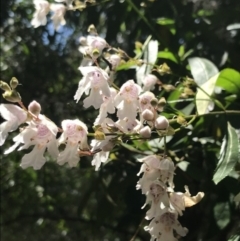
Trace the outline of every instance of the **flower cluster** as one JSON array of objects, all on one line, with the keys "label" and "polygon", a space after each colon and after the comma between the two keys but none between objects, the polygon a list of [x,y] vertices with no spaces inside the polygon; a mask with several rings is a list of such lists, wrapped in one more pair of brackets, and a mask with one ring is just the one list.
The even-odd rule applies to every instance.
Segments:
[{"label": "flower cluster", "polygon": [[[89,134],[87,125],[78,119],[64,119],[59,127],[49,119],[41,113],[41,106],[37,101],[32,101],[27,108],[23,106],[20,95],[16,90],[18,82],[14,77],[10,83],[11,87],[1,80],[1,87],[5,92],[2,97],[11,102],[18,103],[20,107],[14,104],[0,104],[0,114],[6,121],[0,125],[0,144],[3,145],[9,133],[21,126],[19,134],[13,138],[14,144],[3,153],[8,154],[13,151],[26,149],[33,147],[29,153],[24,155],[20,164],[22,168],[32,167],[36,170],[41,169],[47,159],[46,152],[60,165],[67,163],[71,167],[77,166],[82,155],[93,156],[92,163],[97,171],[102,163],[106,163],[113,148],[132,136],[145,140],[150,138],[153,131],[165,137],[169,128],[169,120],[161,114],[166,103],[165,98],[158,99],[153,91],[159,82],[158,76],[153,75],[152,68],[146,67],[148,71],[140,76],[143,71],[141,66],[137,75],[137,81],[132,79],[124,81],[119,88],[115,82],[115,73],[124,59],[122,51],[110,47],[106,40],[98,36],[94,28],[92,28],[89,36],[80,38],[80,45],[79,50],[84,56],[79,68],[82,77],[80,80],[74,98],[78,103],[84,96],[83,108],[93,108],[99,111],[93,125],[94,133]],[[196,197],[192,197],[186,188],[186,193],[175,193],[173,180],[175,167],[170,157],[164,156],[151,155],[139,160],[143,163],[140,172],[144,174],[136,186],[147,197],[145,205],[150,204],[151,206],[145,218],[152,221],[146,229],[150,232],[153,240],[176,240],[173,235],[173,229],[181,236],[185,236],[188,231],[179,224],[178,217],[187,206],[186,202],[187,198],[196,203],[202,198],[203,194],[199,193]],[[36,10],[31,24],[35,27],[45,25],[47,20],[46,16],[51,10],[53,13],[52,18],[55,29],[65,24],[64,16],[66,9],[72,9],[73,1],[61,0],[55,0],[62,3],[49,4],[46,0],[34,0]],[[155,54],[149,60],[153,65],[157,58]],[[149,44],[157,48],[157,41],[150,41]],[[100,66],[99,58],[108,64]],[[88,136],[94,137],[89,144]],[[57,138],[58,133],[62,134]]]},{"label": "flower cluster", "polygon": [[173,162],[170,157],[164,155],[160,156],[156,155],[151,155],[138,160],[143,163],[140,170],[139,175],[143,172],[143,176],[140,179],[137,184],[137,189],[142,189],[142,194],[146,194],[146,200],[145,204],[143,208],[148,204],[152,205],[147,212],[145,217],[147,220],[151,220],[150,224],[144,228],[151,234],[152,238],[151,240],[164,241],[169,240],[177,240],[174,236],[173,229],[179,236],[184,236],[187,234],[188,230],[182,227],[178,220],[178,215],[182,215],[182,211],[184,211],[185,207],[189,207],[197,203],[201,200],[205,193],[200,192],[195,196],[191,197],[187,187],[185,187],[186,191],[185,193],[178,192],[174,192],[174,186],[173,179],[175,167]]}]

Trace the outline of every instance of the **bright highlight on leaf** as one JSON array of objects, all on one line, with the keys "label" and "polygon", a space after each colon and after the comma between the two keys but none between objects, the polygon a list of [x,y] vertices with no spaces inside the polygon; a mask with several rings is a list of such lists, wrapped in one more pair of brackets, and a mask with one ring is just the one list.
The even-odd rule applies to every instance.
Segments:
[{"label": "bright highlight on leaf", "polygon": [[238,136],[235,129],[228,122],[227,129],[227,135],[224,139],[222,143],[221,149],[219,157],[219,161],[213,178],[214,183],[217,184],[227,176],[229,175],[231,171],[232,171],[239,160],[239,151],[238,149],[239,145],[239,141]]}]

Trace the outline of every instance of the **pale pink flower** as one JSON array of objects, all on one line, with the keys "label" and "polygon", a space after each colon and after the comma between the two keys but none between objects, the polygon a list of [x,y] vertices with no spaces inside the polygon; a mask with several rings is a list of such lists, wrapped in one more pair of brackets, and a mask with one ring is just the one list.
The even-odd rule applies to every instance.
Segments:
[{"label": "pale pink flower", "polygon": [[126,118],[118,120],[115,124],[115,125],[118,129],[124,133],[138,133],[142,127],[142,126],[141,122],[136,119],[133,120],[126,117]]},{"label": "pale pink flower", "polygon": [[147,91],[139,96],[140,112],[141,112],[140,117],[142,122],[144,120],[151,121],[153,120],[155,116],[155,112],[154,108],[151,103],[151,102],[155,97],[155,95],[151,92]]},{"label": "pale pink flower", "polygon": [[[116,136],[113,135],[113,136],[108,135],[107,137],[106,135],[104,140],[97,140],[93,139],[91,142],[92,149],[91,150],[92,152],[99,151],[93,156],[92,165],[96,167],[95,168],[96,172],[98,170],[101,164],[101,163],[105,163],[108,159],[110,152],[116,144],[112,139]],[[110,133],[108,129],[109,125],[114,126],[114,122],[110,119],[109,118],[105,118],[101,125],[102,131],[105,133]]]},{"label": "pale pink flower", "polygon": [[4,143],[8,135],[8,133],[13,131],[17,129],[19,125],[20,125],[26,121],[27,119],[27,112],[15,105],[11,104],[1,104],[0,107],[0,113],[3,119],[7,120],[1,124],[0,127],[0,145],[1,147]]},{"label": "pale pink flower", "polygon": [[[89,36],[91,35],[87,36],[86,41],[81,41],[81,42],[83,45],[79,47],[79,50],[83,55],[91,57],[94,62],[102,53],[102,50],[107,47],[107,42],[102,38],[98,36]],[[83,38],[80,39],[83,40]]]},{"label": "pale pink flower", "polygon": [[152,183],[153,182],[159,178],[160,174],[160,157],[156,155],[150,155],[141,159],[138,159],[138,161],[143,162],[143,163],[138,174],[137,173],[138,177],[141,173],[144,173],[142,177],[138,182],[136,187],[138,188],[136,189],[142,189],[142,194],[146,194],[149,190],[149,188]]},{"label": "pale pink flower", "polygon": [[58,29],[60,25],[65,25],[66,23],[66,22],[64,18],[65,13],[66,11],[66,7],[62,4],[51,4],[50,8],[53,13],[52,17],[51,18],[53,22],[54,28],[55,30],[59,30]]},{"label": "pale pink flower", "polygon": [[114,101],[115,103],[116,108],[118,109],[117,114],[118,118],[122,120],[126,117],[130,120],[135,120],[137,115],[137,112],[139,108],[139,103],[138,101],[139,95],[141,91],[141,87],[135,83],[134,82],[133,80],[129,80],[121,86],[119,93],[116,96]]},{"label": "pale pink flower", "polygon": [[45,16],[49,13],[50,7],[50,5],[48,1],[42,0],[34,0],[33,2],[35,6],[36,11],[34,13],[33,18],[31,22],[32,25],[36,28],[42,25],[46,25],[47,21],[47,17]]},{"label": "pale pink flower", "polygon": [[168,157],[162,157],[159,166],[160,171],[161,169],[160,176],[161,177],[159,177],[162,182],[167,183],[172,188],[174,188],[173,178],[174,176],[175,167],[173,161]]},{"label": "pale pink flower", "polygon": [[116,70],[116,69],[119,65],[121,61],[121,57],[118,55],[116,54],[112,54],[114,55],[109,55],[111,56],[107,57],[107,59],[111,64],[112,70]]},{"label": "pale pink flower", "polygon": [[109,97],[104,95],[103,96],[103,102],[100,107],[99,114],[96,119],[94,123],[94,125],[98,125],[102,123],[107,116],[107,112],[108,113],[112,114],[115,113],[114,98],[116,96],[117,92],[114,88],[110,88],[111,95]]},{"label": "pale pink flower", "polygon": [[37,120],[29,122],[29,126],[25,127],[22,132],[13,139],[15,144],[7,150],[4,154],[7,154],[13,151],[21,144],[23,144],[18,150],[26,149],[33,145],[34,145],[33,150],[29,153],[24,155],[21,162],[20,166],[24,169],[32,166],[36,170],[40,169],[44,165],[46,161],[44,157],[45,150],[47,149],[50,155],[54,158],[56,158],[58,154],[57,142],[56,137],[58,130],[57,126],[43,115],[39,115]]},{"label": "pale pink flower", "polygon": [[161,241],[176,241],[178,240],[174,237],[173,230],[175,230],[177,234],[181,236],[185,236],[187,234],[188,230],[185,228],[183,228],[177,219],[178,217],[177,213],[173,210],[166,208],[162,210],[162,214],[154,218],[150,223],[145,229],[147,232],[148,230],[152,237],[151,241],[152,240]]},{"label": "pale pink flower", "polygon": [[155,180],[150,184],[148,192],[146,194],[146,200],[145,205],[141,208],[143,208],[149,203],[151,203],[151,208],[147,211],[145,219],[150,220],[155,217],[161,214],[161,209],[165,208],[165,207],[169,206],[169,200],[167,192],[167,188],[166,185],[158,180]]},{"label": "pale pink flower", "polygon": [[63,165],[64,163],[68,163],[70,167],[75,167],[78,163],[80,159],[78,152],[79,148],[84,150],[88,148],[87,140],[87,136],[88,132],[87,127],[84,123],[77,119],[73,120],[66,120],[62,121],[62,126],[63,132],[59,139],[59,144],[63,143],[66,145],[64,150],[60,152],[58,157],[57,162],[59,165]]},{"label": "pale pink flower", "polygon": [[84,100],[84,107],[87,108],[91,106],[91,105],[96,109],[100,107],[103,102],[102,96],[110,97],[111,95],[110,89],[108,83],[108,75],[105,71],[100,68],[93,66],[89,66],[85,67],[79,67],[79,69],[83,75],[83,77],[80,81],[79,84],[78,89],[74,97],[77,103],[80,99],[83,93],[88,94],[90,89],[91,89],[90,95]]},{"label": "pale pink flower", "polygon": [[145,76],[142,81],[143,83],[143,90],[145,91],[149,91],[154,89],[156,82],[157,84],[158,79],[155,75],[149,74]]}]

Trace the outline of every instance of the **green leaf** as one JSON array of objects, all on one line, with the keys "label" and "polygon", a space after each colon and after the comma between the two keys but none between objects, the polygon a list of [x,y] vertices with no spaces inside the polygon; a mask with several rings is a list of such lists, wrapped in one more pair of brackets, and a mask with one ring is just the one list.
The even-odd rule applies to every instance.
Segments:
[{"label": "green leaf", "polygon": [[[208,107],[211,101],[211,96],[214,90],[217,79],[219,75],[220,74],[216,74],[216,75],[212,77],[207,81],[200,86],[202,88],[197,88],[196,101],[196,103],[197,111],[199,115],[204,114],[208,112]],[[221,108],[223,108],[222,105]]]},{"label": "green leaf", "polygon": [[168,51],[162,51],[158,52],[158,58],[161,58],[168,59],[176,63],[178,63],[178,61],[172,52]]},{"label": "green leaf", "polygon": [[233,69],[228,68],[221,71],[216,83],[216,85],[220,87],[228,92],[233,94],[237,94],[240,95],[240,73],[237,71]]},{"label": "green leaf", "polygon": [[217,67],[210,61],[204,58],[194,57],[193,58],[189,58],[188,61],[190,66],[191,72],[196,83],[200,86],[206,82],[212,77],[218,73],[219,72]]},{"label": "green leaf", "polygon": [[227,133],[227,137],[224,137],[221,148],[219,157],[219,161],[213,177],[213,181],[217,184],[227,176],[228,176],[233,169],[234,167],[237,163],[239,158],[238,155],[239,149],[238,151],[239,141],[238,136],[235,129],[228,122]]},{"label": "green leaf", "polygon": [[132,59],[124,63],[119,65],[116,70],[118,71],[121,70],[125,70],[129,69],[133,67],[136,67],[138,62],[138,60],[137,60]]},{"label": "green leaf", "polygon": [[173,19],[165,18],[158,18],[157,20],[157,24],[164,25],[171,25],[175,24],[175,21]]},{"label": "green leaf", "polygon": [[217,224],[220,229],[222,229],[226,227],[230,220],[230,209],[229,204],[228,202],[224,202],[222,203],[218,203],[214,208],[214,216]]}]

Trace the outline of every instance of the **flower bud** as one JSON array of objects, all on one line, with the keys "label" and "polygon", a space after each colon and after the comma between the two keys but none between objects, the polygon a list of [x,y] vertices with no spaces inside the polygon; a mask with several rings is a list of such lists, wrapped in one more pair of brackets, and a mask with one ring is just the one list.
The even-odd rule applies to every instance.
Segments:
[{"label": "flower bud", "polygon": [[41,106],[38,102],[34,100],[35,101],[33,101],[29,104],[28,109],[31,113],[37,116],[40,114],[41,110]]},{"label": "flower bud", "polygon": [[18,82],[17,78],[13,77],[10,82],[10,85],[12,89],[14,89],[18,86],[19,82]]},{"label": "flower bud", "polygon": [[4,99],[8,100],[7,101],[15,103],[15,102],[19,102],[21,101],[21,97],[19,93],[17,91],[13,90],[11,91],[4,91],[6,92],[2,94],[4,95],[2,95]]},{"label": "flower bud", "polygon": [[105,140],[105,136],[104,132],[97,130],[96,130],[94,134],[95,139],[98,140]]},{"label": "flower bud", "polygon": [[169,124],[169,123],[168,119],[164,116],[160,116],[156,119],[155,124],[155,128],[157,129],[164,130],[168,128]]},{"label": "flower bud", "polygon": [[92,24],[88,27],[88,32],[91,34],[95,34],[93,35],[97,34],[97,31],[94,25]]},{"label": "flower bud", "polygon": [[160,98],[160,100],[158,102],[157,107],[158,105],[158,110],[161,111],[163,111],[164,106],[165,108],[166,103],[166,99],[164,97]]},{"label": "flower bud", "polygon": [[144,138],[150,138],[151,136],[151,130],[149,126],[146,126],[142,128],[141,129],[139,132],[140,136]]},{"label": "flower bud", "polygon": [[11,89],[9,85],[5,82],[4,81],[0,81],[0,88],[5,91],[11,91]]},{"label": "flower bud", "polygon": [[153,107],[156,107],[158,103],[158,100],[155,98],[153,98],[150,102]]},{"label": "flower bud", "polygon": [[148,121],[152,121],[154,118],[154,114],[151,110],[147,109],[146,109],[142,112],[142,116],[144,120]]}]

